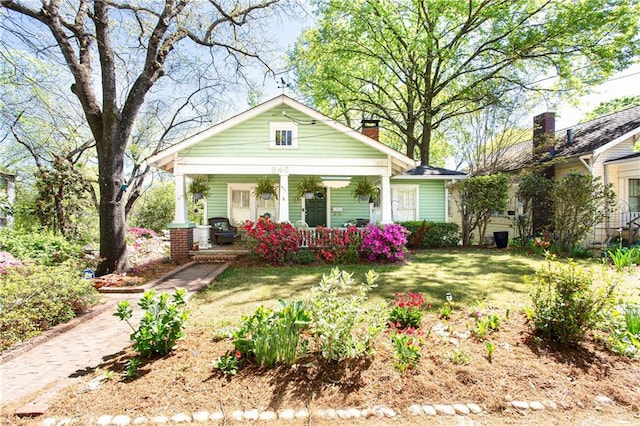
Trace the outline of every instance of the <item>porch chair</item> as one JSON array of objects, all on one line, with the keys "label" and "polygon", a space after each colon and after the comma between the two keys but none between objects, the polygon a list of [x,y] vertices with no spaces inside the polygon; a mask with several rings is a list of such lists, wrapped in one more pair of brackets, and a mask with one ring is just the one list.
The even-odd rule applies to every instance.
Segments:
[{"label": "porch chair", "polygon": [[211,226],[210,231],[210,240],[216,244],[232,243],[236,241],[239,236],[238,232],[237,227],[231,225],[228,218],[224,217],[214,217],[208,219],[209,225]]}]

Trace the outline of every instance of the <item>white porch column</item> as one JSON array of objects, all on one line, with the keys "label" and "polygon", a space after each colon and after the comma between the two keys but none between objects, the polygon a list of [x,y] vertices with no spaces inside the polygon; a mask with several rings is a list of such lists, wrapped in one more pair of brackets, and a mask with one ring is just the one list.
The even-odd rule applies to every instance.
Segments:
[{"label": "white porch column", "polygon": [[279,204],[279,222],[289,222],[289,213],[288,190],[288,174],[280,174],[279,193],[279,198],[278,196]]},{"label": "white porch column", "polygon": [[392,216],[392,205],[390,184],[390,180],[389,176],[381,176],[381,224],[388,224],[393,223]]},{"label": "white porch column", "polygon": [[174,195],[175,199],[174,224],[185,224],[188,222],[187,217],[187,206],[185,192],[185,178],[183,174],[177,170],[174,165],[175,189]]}]

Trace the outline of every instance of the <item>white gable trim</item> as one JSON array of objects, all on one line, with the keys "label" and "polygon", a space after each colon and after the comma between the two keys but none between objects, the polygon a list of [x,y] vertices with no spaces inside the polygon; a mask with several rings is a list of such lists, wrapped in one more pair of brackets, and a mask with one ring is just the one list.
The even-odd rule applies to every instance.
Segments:
[{"label": "white gable trim", "polygon": [[408,169],[416,166],[417,162],[409,157],[359,132],[355,132],[349,127],[329,118],[291,98],[281,95],[264,103],[228,119],[188,138],[183,141],[147,158],[145,164],[151,164],[157,167],[160,164],[166,164],[173,155],[198,143],[255,117],[273,108],[284,104],[314,119],[322,122],[332,128],[340,132],[347,134],[351,137],[389,156],[399,162]]},{"label": "white gable trim", "polygon": [[617,138],[594,150],[594,157],[596,157],[609,149],[614,147],[620,143],[636,135],[640,134],[640,127],[638,127],[629,132],[622,135]]}]

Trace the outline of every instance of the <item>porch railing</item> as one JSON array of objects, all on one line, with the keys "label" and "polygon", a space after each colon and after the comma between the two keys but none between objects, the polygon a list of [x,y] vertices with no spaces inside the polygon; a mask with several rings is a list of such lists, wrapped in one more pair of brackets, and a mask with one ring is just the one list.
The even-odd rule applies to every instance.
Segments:
[{"label": "porch railing", "polygon": [[[310,228],[306,229],[299,229],[297,230],[299,237],[299,247],[321,247],[336,238],[343,237],[347,230],[347,228],[323,228],[320,230],[316,228]],[[361,228],[351,228],[356,235],[361,235]]]}]

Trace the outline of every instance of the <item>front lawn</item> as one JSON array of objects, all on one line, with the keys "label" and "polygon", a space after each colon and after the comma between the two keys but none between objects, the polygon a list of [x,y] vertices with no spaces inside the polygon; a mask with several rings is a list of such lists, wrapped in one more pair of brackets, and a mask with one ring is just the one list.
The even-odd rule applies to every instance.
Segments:
[{"label": "front lawn", "polygon": [[[427,303],[438,309],[445,301],[446,293],[452,293],[454,306],[464,307],[480,301],[502,308],[522,308],[527,301],[527,288],[523,279],[523,275],[532,275],[545,262],[543,258],[512,255],[503,250],[423,250],[409,256],[407,264],[402,265],[366,263],[339,267],[354,274],[360,280],[368,270],[373,269],[381,276],[371,295],[371,302],[392,301],[394,293],[418,292],[423,294]],[[191,309],[193,323],[201,325],[213,325],[220,322],[237,321],[240,316],[249,314],[262,304],[275,308],[278,299],[308,298],[310,288],[318,282],[322,276],[330,271],[332,265],[311,266],[307,267],[298,265],[280,267],[236,265],[230,268],[211,286],[201,291],[195,299]]]},{"label": "front lawn", "polygon": [[[226,417],[224,423],[241,424],[262,415],[276,417],[281,410],[292,409],[304,416],[290,424],[353,424],[355,419],[323,417],[327,408],[356,410],[358,416],[377,416],[376,407],[391,407],[396,414],[393,424],[448,423],[446,417],[430,417],[426,412],[444,404],[477,404],[483,413],[472,415],[472,421],[484,424],[518,424],[525,416],[529,424],[568,424],[610,421],[638,422],[640,406],[640,364],[637,358],[619,356],[611,350],[615,342],[620,350],[623,334],[614,342],[610,331],[603,327],[579,335],[579,344],[570,347],[536,333],[525,309],[531,305],[523,275],[533,275],[546,261],[495,250],[432,250],[413,254],[405,265],[358,264],[343,267],[360,283],[369,269],[374,269],[380,276],[365,305],[378,314],[357,318],[364,311],[349,300],[337,305],[331,287],[318,286],[321,276],[330,272],[331,266],[301,266],[269,267],[238,263],[190,302],[191,317],[186,326],[186,335],[168,356],[144,358],[131,364],[139,355],[129,348],[104,363],[81,384],[65,391],[53,401],[50,415],[59,419],[71,417],[83,422],[104,414],[126,414],[134,418],[200,413]],[[391,311],[377,311],[376,302],[399,304],[416,300],[414,292],[423,294],[426,307],[416,329],[384,326]],[[368,348],[357,357],[326,357],[326,337],[347,323],[348,312],[356,313],[353,330],[335,336],[335,343],[361,341]],[[277,362],[275,367],[260,367],[257,356],[285,350],[292,337],[300,338],[300,346],[293,346],[296,357],[291,365]],[[276,309],[278,300],[306,299],[309,315],[283,314],[289,307],[277,312],[257,308],[262,305]],[[633,273],[625,272],[620,289],[626,302],[638,302],[637,266]],[[231,326],[240,326],[242,315],[252,318],[241,323],[243,331],[248,324],[252,334],[236,334],[237,347],[226,335]],[[583,282],[606,275],[597,263],[582,262],[582,266],[594,266]],[[565,300],[574,312],[581,310],[584,292],[577,297]],[[553,305],[548,317],[564,309],[564,302]],[[302,323],[286,323],[286,316],[300,318]],[[367,339],[370,327],[376,323],[378,332]],[[558,274],[559,280],[566,282],[570,274]],[[446,303],[447,292],[452,296],[451,310]],[[310,329],[305,321],[315,316]],[[356,296],[355,288],[344,296]],[[416,409],[425,411],[415,418]]]}]

